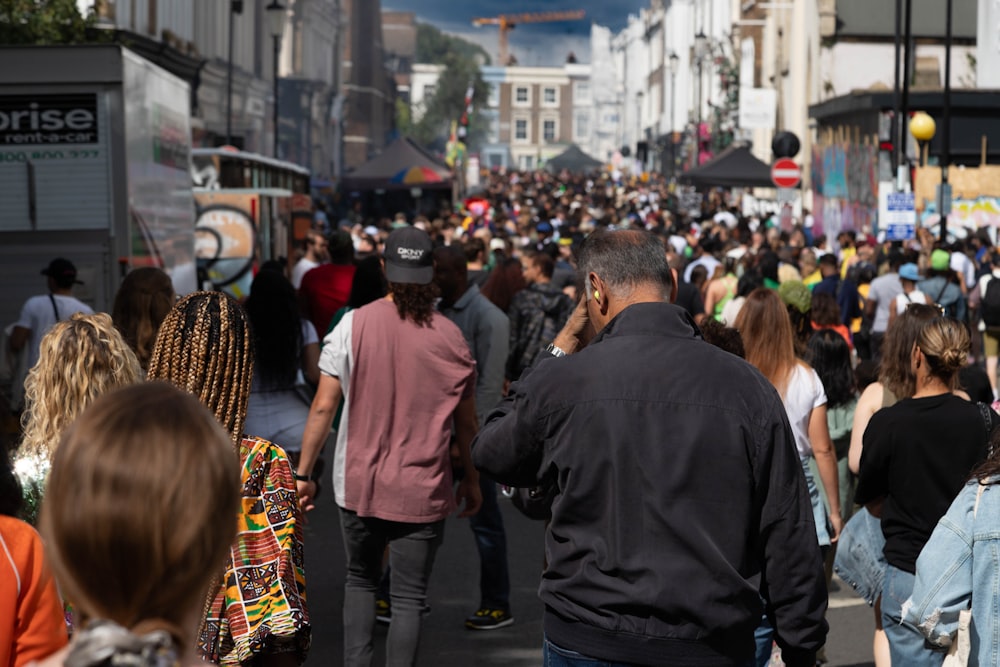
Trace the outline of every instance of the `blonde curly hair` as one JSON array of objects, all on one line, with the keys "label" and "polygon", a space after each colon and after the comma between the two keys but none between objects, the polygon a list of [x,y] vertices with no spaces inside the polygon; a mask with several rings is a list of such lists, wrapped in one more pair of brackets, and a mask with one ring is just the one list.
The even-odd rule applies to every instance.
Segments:
[{"label": "blonde curly hair", "polygon": [[24,434],[19,449],[20,454],[51,459],[65,429],[98,397],[113,389],[138,382],[143,378],[138,359],[114,325],[110,315],[100,313],[92,315],[75,314],[68,320],[57,322],[42,338],[38,361],[29,372],[25,382],[25,407],[21,420]]}]

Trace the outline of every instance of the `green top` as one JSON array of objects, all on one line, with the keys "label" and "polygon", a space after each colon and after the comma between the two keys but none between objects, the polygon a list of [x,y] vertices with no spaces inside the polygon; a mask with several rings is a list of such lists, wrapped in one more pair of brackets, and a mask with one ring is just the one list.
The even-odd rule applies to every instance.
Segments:
[{"label": "green top", "polygon": [[726,283],[726,295],[714,305],[713,314],[714,319],[721,322],[723,309],[735,296],[735,292],[738,281],[737,277],[733,274],[728,274],[721,279]]},{"label": "green top", "polygon": [[856,396],[846,403],[835,407],[828,407],[827,414],[827,418],[830,437],[833,442],[850,436],[853,425],[853,419],[857,404]]}]

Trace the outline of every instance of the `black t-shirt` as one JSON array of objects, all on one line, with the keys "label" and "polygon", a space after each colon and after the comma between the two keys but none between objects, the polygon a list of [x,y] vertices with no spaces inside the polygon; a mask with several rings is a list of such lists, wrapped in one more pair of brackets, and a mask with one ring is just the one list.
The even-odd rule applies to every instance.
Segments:
[{"label": "black t-shirt", "polygon": [[[980,408],[975,404],[950,394],[929,397],[905,399],[874,414],[864,434],[859,478],[855,500],[860,506],[884,496],[881,524],[886,541],[884,554],[889,564],[913,574],[917,557],[937,524],[974,469],[986,458],[988,436]],[[994,424],[1000,418],[993,414]]]},{"label": "black t-shirt", "polygon": [[693,285],[681,280],[678,284],[678,292],[675,304],[684,308],[692,317],[696,317],[705,313],[703,301],[698,289]]},{"label": "black t-shirt", "polygon": [[968,365],[959,371],[959,385],[969,396],[971,401],[976,402],[983,402],[989,404],[993,403],[993,398],[992,391],[987,374],[983,368],[977,365]]}]

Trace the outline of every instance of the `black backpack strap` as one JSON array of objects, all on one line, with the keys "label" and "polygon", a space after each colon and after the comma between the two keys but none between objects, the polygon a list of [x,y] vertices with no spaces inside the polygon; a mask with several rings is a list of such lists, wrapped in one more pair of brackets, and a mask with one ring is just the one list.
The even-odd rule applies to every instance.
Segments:
[{"label": "black backpack strap", "polygon": [[935,303],[941,303],[941,298],[946,290],[949,283],[947,279],[944,279],[944,283],[942,288],[935,299]]},{"label": "black backpack strap", "polygon": [[53,309],[56,321],[60,321],[60,316],[54,295],[50,293],[49,296],[48,294]]},{"label": "black backpack strap", "polygon": [[992,416],[993,412],[991,408],[987,403],[981,401],[976,403],[979,408],[988,437],[991,435],[994,427]]}]

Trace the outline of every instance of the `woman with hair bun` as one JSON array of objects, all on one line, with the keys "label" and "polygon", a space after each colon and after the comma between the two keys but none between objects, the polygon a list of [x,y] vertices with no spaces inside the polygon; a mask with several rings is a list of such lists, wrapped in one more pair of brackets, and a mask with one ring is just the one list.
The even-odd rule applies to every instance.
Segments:
[{"label": "woman with hair bun", "polygon": [[160,667],[195,663],[194,647],[200,614],[212,578],[223,565],[236,532],[240,490],[238,462],[229,437],[199,400],[163,382],[138,384],[105,395],[92,404],[68,430],[54,457],[41,523],[47,554],[62,593],[75,604],[76,632],[69,646],[36,664],[40,667],[99,667],[103,666]]},{"label": "woman with hair bun", "polygon": [[927,650],[919,628],[903,620],[905,603],[913,591],[916,560],[938,522],[973,471],[987,456],[990,425],[1000,423],[1000,417],[954,395],[959,370],[966,364],[970,337],[964,325],[950,318],[937,317],[924,324],[909,354],[916,391],[909,397],[873,414],[864,435],[856,502],[881,519],[881,529],[886,541],[884,555],[888,563],[883,583],[881,609],[883,626],[888,637],[892,665],[941,665],[943,656]]}]

